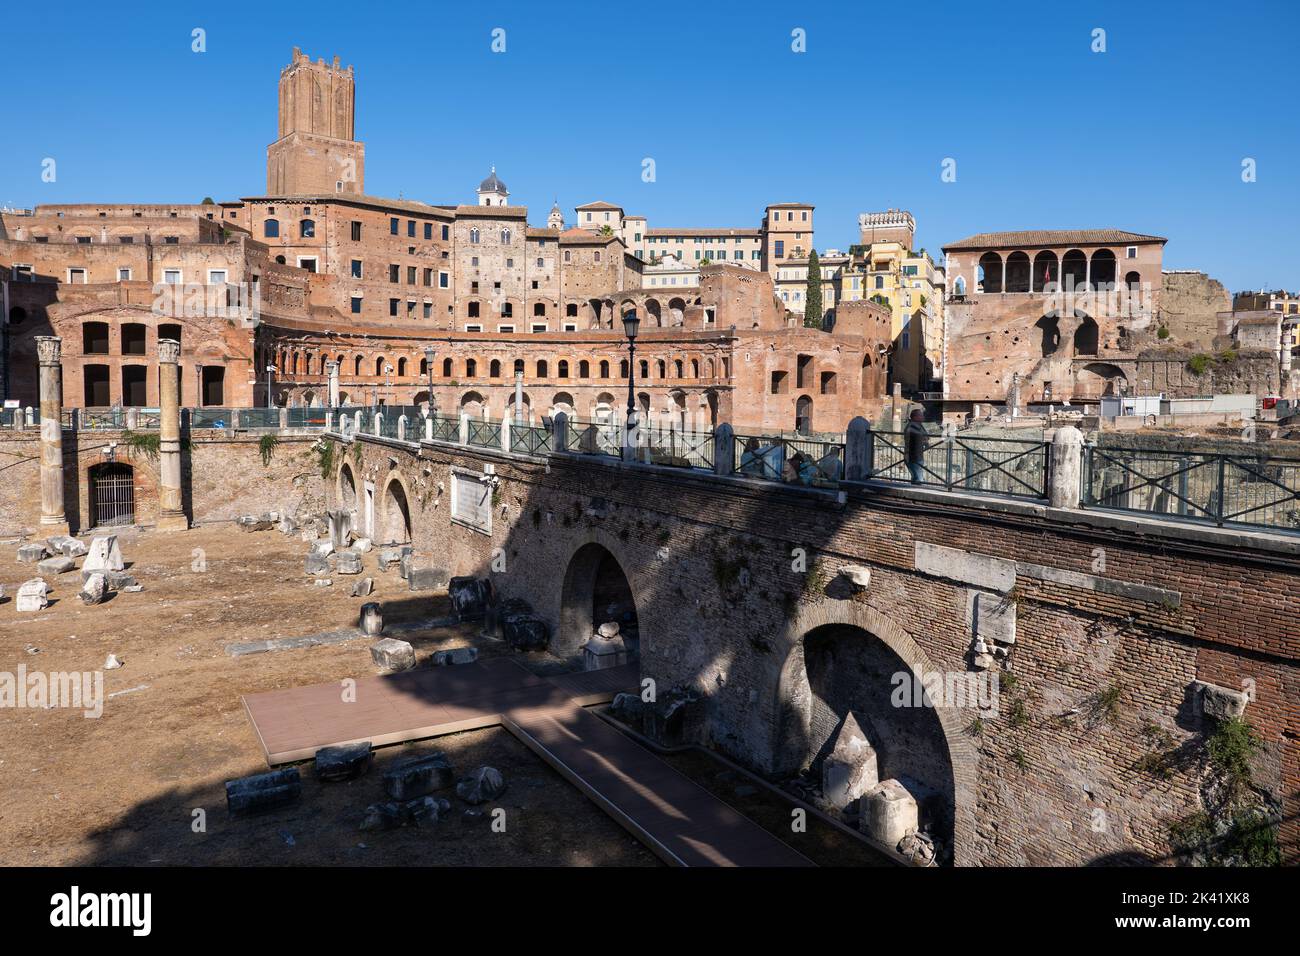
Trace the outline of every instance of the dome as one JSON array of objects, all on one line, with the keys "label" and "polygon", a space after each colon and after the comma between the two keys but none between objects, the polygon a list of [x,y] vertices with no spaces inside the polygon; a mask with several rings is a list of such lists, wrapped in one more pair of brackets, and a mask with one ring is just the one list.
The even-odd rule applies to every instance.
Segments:
[{"label": "dome", "polygon": [[496,176],[495,167],[492,167],[489,177],[482,181],[478,189],[480,193],[494,192],[503,193],[507,193],[508,191],[504,183]]}]

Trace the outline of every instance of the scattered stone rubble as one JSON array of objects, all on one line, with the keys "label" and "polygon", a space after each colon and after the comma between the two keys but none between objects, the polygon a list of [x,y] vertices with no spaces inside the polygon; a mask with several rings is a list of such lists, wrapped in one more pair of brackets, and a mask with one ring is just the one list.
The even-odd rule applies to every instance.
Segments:
[{"label": "scattered stone rubble", "polygon": [[314,771],[319,780],[336,782],[359,778],[368,772],[373,761],[373,753],[371,743],[366,741],[353,744],[323,747],[317,751],[314,761]]},{"label": "scattered stone rubble", "polygon": [[255,812],[281,807],[297,801],[301,795],[301,779],[297,768],[288,768],[229,781],[225,784],[228,808],[232,814]]},{"label": "scattered stone rubble", "polygon": [[370,651],[374,664],[384,670],[391,673],[412,669],[416,664],[414,649],[410,643],[392,638],[384,638],[370,645]]},{"label": "scattered stone rubble", "polygon": [[383,783],[386,794],[393,800],[407,801],[451,786],[455,780],[451,764],[443,753],[436,752],[401,761],[384,772]]},{"label": "scattered stone rubble", "polygon": [[465,802],[475,806],[481,805],[497,798],[505,791],[507,786],[504,776],[495,768],[488,766],[479,766],[470,775],[457,782],[456,794]]}]

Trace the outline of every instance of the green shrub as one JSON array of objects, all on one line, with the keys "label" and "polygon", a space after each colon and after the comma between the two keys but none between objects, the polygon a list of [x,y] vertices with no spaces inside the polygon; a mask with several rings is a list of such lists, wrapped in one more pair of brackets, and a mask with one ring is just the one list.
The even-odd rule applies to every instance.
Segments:
[{"label": "green shrub", "polygon": [[1193,374],[1198,376],[1202,375],[1208,370],[1214,360],[1209,354],[1199,353],[1192,356],[1187,362],[1187,368]]}]

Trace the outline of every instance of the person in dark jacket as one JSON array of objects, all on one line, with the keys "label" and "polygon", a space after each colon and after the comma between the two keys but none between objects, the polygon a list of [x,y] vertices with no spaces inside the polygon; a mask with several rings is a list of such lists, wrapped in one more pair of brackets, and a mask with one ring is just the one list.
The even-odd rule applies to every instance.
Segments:
[{"label": "person in dark jacket", "polygon": [[923,479],[923,464],[925,452],[929,446],[929,436],[922,421],[922,410],[913,408],[903,434],[905,457],[905,462],[913,483],[921,483]]}]

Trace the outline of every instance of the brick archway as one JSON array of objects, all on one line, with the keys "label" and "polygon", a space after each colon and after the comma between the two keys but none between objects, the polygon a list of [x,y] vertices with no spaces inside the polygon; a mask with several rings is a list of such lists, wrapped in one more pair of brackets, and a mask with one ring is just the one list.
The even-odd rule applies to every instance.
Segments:
[{"label": "brick archway", "polygon": [[[638,580],[633,563],[620,541],[598,528],[590,528],[572,542],[569,555],[563,566],[564,572],[559,596],[558,625],[553,646],[556,653],[565,656],[575,654],[593,631],[592,605],[596,573],[600,558],[607,554],[616,562],[625,579],[638,612],[645,607],[643,598],[647,591]],[[638,613],[639,645],[643,659],[652,639],[645,616]]]},{"label": "brick archway", "polygon": [[[804,639],[809,633],[828,625],[843,625],[857,628],[878,639],[919,678],[935,670],[924,651],[898,624],[867,606],[856,602],[836,601],[801,607],[783,632],[781,645],[786,649],[786,655],[776,679],[772,712],[772,769],[777,772],[792,772],[800,768],[792,765],[803,762],[804,753],[795,754],[788,728],[801,727],[807,732],[810,715],[809,688],[805,670]],[[933,707],[934,712],[946,743],[952,778],[953,816],[953,858],[955,865],[974,865],[975,813],[977,800],[976,781],[979,752],[965,732],[962,715],[952,707]]]},{"label": "brick archway", "polygon": [[[383,483],[379,498],[379,512],[376,516],[377,527],[376,532],[377,543],[386,544],[403,544],[412,541],[413,519],[411,512],[412,499],[406,482],[399,472],[393,471]],[[399,540],[392,539],[395,534],[399,536]]]}]

